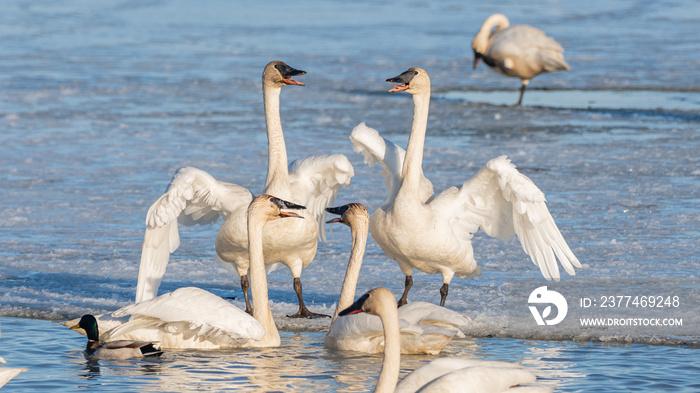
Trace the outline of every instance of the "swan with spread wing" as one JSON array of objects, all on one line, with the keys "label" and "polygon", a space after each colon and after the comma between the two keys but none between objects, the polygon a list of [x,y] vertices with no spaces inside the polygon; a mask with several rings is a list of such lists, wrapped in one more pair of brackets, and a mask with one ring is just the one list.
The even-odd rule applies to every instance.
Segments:
[{"label": "swan with spread wing", "polygon": [[[300,308],[292,317],[311,317],[320,315],[308,311],[302,298],[301,272],[315,257],[318,238],[325,239],[324,225],[325,215],[324,208],[332,203],[341,187],[349,185],[354,172],[352,166],[346,156],[337,154],[311,156],[296,160],[288,166],[286,148],[280,119],[279,100],[282,87],[290,85],[304,85],[291,77],[306,74],[279,61],[272,61],[265,67],[262,77],[264,104],[268,143],[268,170],[263,192],[285,200],[307,206],[309,210],[304,210],[304,220],[277,220],[264,227],[263,244],[266,267],[281,263],[290,268]],[[246,303],[246,311],[251,313],[248,272],[249,266],[247,243],[246,211],[254,194],[244,187],[220,181],[200,169],[188,167],[179,170],[173,178],[167,190],[150,208],[148,213],[136,294],[136,303],[155,297],[171,255],[179,246],[178,222],[184,225],[211,224],[223,217],[224,221],[215,240],[216,258],[223,266],[240,276]]]},{"label": "swan with spread wing", "polygon": [[369,165],[379,162],[383,168],[384,184],[390,193],[386,203],[375,211],[370,218],[370,233],[386,254],[398,263],[405,276],[405,289],[398,305],[404,305],[413,282],[412,276],[414,268],[429,274],[441,274],[443,278],[440,305],[444,305],[448,292],[449,284],[453,277],[468,278],[480,275],[481,271],[475,259],[471,242],[473,235],[481,228],[487,235],[507,240],[517,235],[524,250],[538,267],[545,279],[560,279],[557,259],[569,275],[575,275],[574,267],[582,267],[565,241],[546,206],[544,194],[504,156],[490,160],[478,173],[458,187],[452,187],[434,195],[432,184],[423,174],[422,164],[431,90],[429,77],[425,69],[411,68],[400,75],[386,81],[397,83],[389,92],[405,91],[412,94],[414,103],[413,125],[406,150],[381,137],[378,132],[362,123],[353,129],[350,138],[356,151],[362,153]]}]

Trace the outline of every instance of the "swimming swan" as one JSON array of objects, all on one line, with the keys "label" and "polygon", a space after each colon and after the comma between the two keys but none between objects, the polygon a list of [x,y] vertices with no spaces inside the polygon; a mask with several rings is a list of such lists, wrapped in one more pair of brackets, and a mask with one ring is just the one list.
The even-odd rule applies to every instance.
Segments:
[{"label": "swimming swan", "polygon": [[[352,234],[352,250],[341,292],[329,331],[324,339],[324,347],[328,349],[341,350],[350,350],[369,353],[384,352],[384,338],[382,326],[379,317],[365,313],[337,318],[339,312],[352,305],[368,236],[369,214],[363,204],[353,203],[347,205],[325,209],[330,213],[342,216],[329,221],[329,223],[339,222],[349,226]],[[469,323],[468,319],[451,310],[424,302],[413,302],[399,309],[401,344],[401,352],[405,354],[438,354],[454,336],[465,337],[458,327]]]},{"label": "swimming swan", "polygon": [[[192,287],[181,288],[169,293],[125,307],[111,313],[96,316],[103,331],[98,338],[103,342],[124,339],[143,341],[159,341],[161,348],[172,349],[222,349],[244,347],[277,346],[280,341],[279,334],[275,326],[269,306],[266,277],[262,247],[262,229],[266,222],[280,218],[303,216],[289,210],[302,211],[303,207],[265,194],[254,199],[248,210],[248,226],[253,229],[247,231],[250,239],[251,282],[256,284],[251,287],[254,309],[252,316],[223,299],[205,290]],[[72,327],[76,321],[67,321],[62,324]]]},{"label": "swimming swan", "polygon": [[[517,25],[511,26],[507,17],[502,14],[494,14],[487,18],[472,41],[472,47],[474,54],[473,68],[476,69],[480,58],[492,69],[506,76],[520,78],[522,82],[519,99],[517,106],[521,105],[525,89],[532,78],[542,73],[565,70],[569,72],[570,68],[563,56],[564,49],[558,42],[543,33],[540,29],[527,25]],[[495,26],[496,30],[492,31]]]},{"label": "swimming swan", "polygon": [[443,392],[477,392],[481,393],[498,392],[552,392],[553,386],[531,386],[514,388],[519,384],[536,382],[536,376],[516,364],[501,362],[453,358],[443,358],[437,359],[415,370],[399,382],[400,356],[400,344],[399,321],[396,299],[387,288],[376,288],[361,297],[352,305],[339,313],[342,318],[364,312],[379,316],[383,327],[386,344],[381,371],[374,392]]},{"label": "swimming swan", "polygon": [[474,258],[471,239],[480,228],[488,235],[507,240],[517,235],[524,250],[538,267],[547,280],[560,278],[557,259],[570,275],[575,275],[574,266],[582,267],[561,234],[546,206],[544,194],[504,156],[490,160],[478,173],[458,187],[451,187],[439,194],[434,194],[431,182],[423,175],[422,163],[430,97],[430,78],[424,69],[412,68],[401,74],[386,81],[399,83],[388,92],[405,91],[413,95],[414,115],[412,128],[406,151],[380,136],[377,131],[362,123],[353,129],[350,138],[356,151],[364,155],[366,163],[371,165],[378,162],[383,166],[384,183],[390,193],[386,203],[373,213],[370,220],[370,233],[389,258],[396,260],[405,276],[405,290],[398,305],[406,305],[408,292],[413,284],[412,273],[414,268],[429,274],[441,274],[443,278],[440,305],[444,306],[452,276],[468,278],[480,275],[481,271]]},{"label": "swimming swan", "polygon": [[[287,168],[287,157],[279,110],[279,100],[281,88],[288,85],[304,85],[291,77],[306,73],[275,60],[265,67],[262,78],[268,142],[268,170],[263,193],[308,206],[303,213],[305,220],[286,220],[273,222],[266,226],[263,236],[266,266],[283,263],[291,270],[300,310],[292,317],[304,317],[319,316],[307,309],[302,298],[301,272],[315,257],[318,237],[325,239],[324,225],[325,215],[324,208],[332,203],[341,186],[349,185],[354,172],[349,160],[342,154],[311,156],[294,161]],[[211,224],[223,216],[224,222],[219,231],[215,243],[217,260],[225,267],[240,276],[246,303],[246,311],[251,313],[248,272],[249,267],[246,226],[246,210],[253,197],[252,192],[241,186],[216,180],[205,171],[188,167],[177,171],[166,191],[149,209],[146,220],[146,227],[136,293],[136,303],[155,297],[169,260],[169,255],[179,247],[178,220],[182,225]]]}]

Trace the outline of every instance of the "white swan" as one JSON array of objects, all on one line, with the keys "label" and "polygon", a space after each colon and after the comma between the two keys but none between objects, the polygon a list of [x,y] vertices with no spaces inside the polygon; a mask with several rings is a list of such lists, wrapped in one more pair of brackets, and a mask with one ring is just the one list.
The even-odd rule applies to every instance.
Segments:
[{"label": "white swan", "polygon": [[429,274],[441,274],[443,278],[440,304],[444,305],[451,279],[455,276],[462,278],[478,276],[481,272],[474,258],[471,240],[475,232],[481,228],[488,235],[507,240],[517,235],[524,250],[538,267],[547,280],[560,278],[557,259],[570,275],[575,275],[574,266],[582,267],[559,231],[545,204],[545,195],[504,156],[490,160],[479,172],[459,187],[451,187],[439,194],[433,194],[432,185],[422,174],[422,161],[430,98],[430,79],[424,69],[412,68],[400,75],[386,81],[400,83],[388,92],[405,91],[413,95],[414,115],[412,128],[406,151],[382,137],[374,130],[362,123],[353,129],[350,137],[356,151],[361,152],[370,165],[378,161],[384,168],[383,175],[390,195],[386,203],[371,215],[370,231],[373,238],[390,258],[396,260],[406,277],[405,290],[398,305],[406,304],[408,292],[413,284],[412,273],[414,268]]},{"label": "white swan", "polygon": [[[312,156],[297,160],[287,167],[287,157],[279,110],[279,96],[283,86],[304,84],[291,78],[306,73],[274,60],[265,67],[262,79],[268,142],[268,170],[263,193],[308,206],[304,213],[305,220],[286,220],[273,222],[266,226],[263,237],[266,266],[283,263],[290,269],[300,307],[295,317],[319,315],[308,311],[302,298],[301,272],[314,258],[317,246],[317,237],[325,238],[324,226],[325,207],[332,203],[341,186],[349,185],[354,172],[349,160],[342,154]],[[222,265],[240,276],[246,303],[246,311],[250,312],[248,269],[249,268],[246,227],[246,210],[253,197],[252,191],[237,185],[218,181],[207,173],[195,168],[183,168],[176,173],[166,192],[149,208],[136,293],[136,303],[155,297],[169,260],[169,255],[179,247],[178,221],[186,225],[214,223],[221,215],[225,220],[216,237],[216,258]]]},{"label": "white swan", "polygon": [[[369,353],[378,353],[384,350],[383,330],[379,317],[364,313],[337,319],[339,312],[350,306],[353,302],[368,235],[369,215],[365,207],[357,203],[327,209],[329,213],[342,215],[327,222],[340,222],[350,227],[353,241],[351,254],[341,292],[329,331],[324,339],[324,347],[328,349],[341,350],[350,350]],[[454,336],[465,337],[458,327],[469,323],[468,319],[451,310],[424,302],[415,302],[402,307],[399,311],[401,342],[401,352],[405,354],[416,354],[420,353],[437,354]]]},{"label": "white swan", "polygon": [[[269,306],[266,276],[262,247],[262,228],[268,221],[286,217],[303,217],[297,213],[280,210],[287,209],[303,211],[303,207],[266,195],[261,195],[253,200],[248,210],[248,233],[251,245],[248,249],[250,254],[252,293],[254,309],[252,316],[223,299],[202,289],[191,287],[181,288],[169,293],[125,307],[111,313],[101,315],[96,317],[102,332],[99,336],[99,341],[108,342],[116,340],[157,341],[162,349],[224,349],[242,347],[276,346],[280,341],[279,334],[275,326]],[[68,327],[75,325],[77,320],[61,322]]]},{"label": "white swan", "polygon": [[[474,70],[477,66],[479,59],[483,59],[490,68],[506,76],[520,78],[522,82],[519,99],[517,105],[521,105],[525,89],[532,78],[542,73],[565,70],[569,72],[570,68],[563,56],[564,49],[558,42],[543,33],[540,29],[527,25],[517,25],[511,26],[507,17],[502,14],[493,14],[487,18],[474,38],[472,44],[474,55]],[[495,26],[496,30],[492,31]]]},{"label": "white swan", "polygon": [[[27,368],[5,367],[0,367],[0,388],[12,379],[21,373],[28,370]],[[7,362],[0,356],[0,365]]]},{"label": "white swan", "polygon": [[415,370],[398,383],[400,364],[400,340],[398,312],[393,294],[387,288],[375,288],[364,295],[348,308],[340,312],[341,318],[363,312],[379,316],[383,327],[386,344],[381,371],[374,392],[451,392],[478,392],[482,393],[495,392],[551,392],[554,386],[530,386],[516,387],[516,385],[535,382],[537,377],[516,364],[510,363],[452,358],[439,358]]}]

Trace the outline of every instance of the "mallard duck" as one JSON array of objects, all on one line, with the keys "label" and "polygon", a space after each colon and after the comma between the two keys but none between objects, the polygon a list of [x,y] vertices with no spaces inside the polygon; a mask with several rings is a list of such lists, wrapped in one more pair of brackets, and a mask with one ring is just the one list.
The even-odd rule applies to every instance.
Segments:
[{"label": "mallard duck", "polygon": [[156,342],[149,342],[122,340],[105,343],[101,343],[99,339],[99,331],[97,321],[93,315],[86,314],[82,316],[78,324],[70,327],[72,330],[81,329],[85,330],[88,340],[85,351],[86,355],[92,358],[99,359],[125,359],[143,357],[161,356],[163,352],[155,347]]}]

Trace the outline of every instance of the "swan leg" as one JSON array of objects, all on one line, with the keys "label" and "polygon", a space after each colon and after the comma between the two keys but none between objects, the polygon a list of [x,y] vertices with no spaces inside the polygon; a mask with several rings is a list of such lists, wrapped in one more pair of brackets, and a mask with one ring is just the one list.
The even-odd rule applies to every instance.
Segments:
[{"label": "swan leg", "polygon": [[445,307],[444,306],[448,292],[449,285],[448,283],[444,283],[440,290],[441,299],[440,306],[443,307]]},{"label": "swan leg", "polygon": [[520,89],[520,94],[519,99],[516,105],[514,106],[521,106],[522,101],[524,93],[526,88],[526,84],[522,84],[521,88]]},{"label": "swan leg", "polygon": [[243,291],[246,304],[246,310],[245,310],[248,314],[253,315],[253,311],[251,306],[249,292],[249,280],[247,275],[242,275],[241,278],[241,287]]},{"label": "swan leg", "polygon": [[413,284],[413,282],[412,275],[406,275],[405,282],[405,288],[403,294],[398,303],[398,307],[400,307],[407,304],[407,295]]},{"label": "swan leg", "polygon": [[302,286],[300,278],[294,278],[294,289],[297,295],[299,303],[299,309],[296,314],[292,315],[287,315],[287,317],[292,318],[311,318],[326,317],[330,318],[329,315],[314,313],[308,310],[305,305],[303,300],[302,293]]}]

